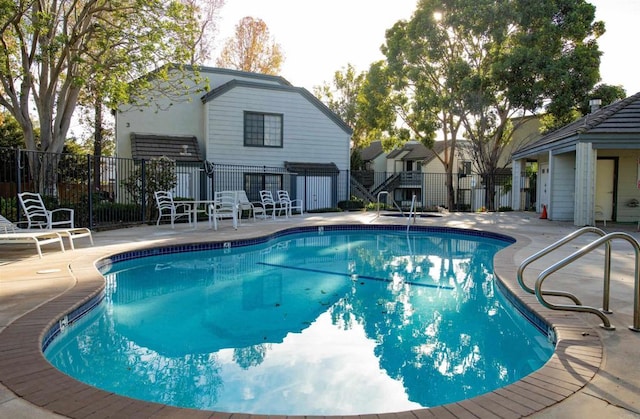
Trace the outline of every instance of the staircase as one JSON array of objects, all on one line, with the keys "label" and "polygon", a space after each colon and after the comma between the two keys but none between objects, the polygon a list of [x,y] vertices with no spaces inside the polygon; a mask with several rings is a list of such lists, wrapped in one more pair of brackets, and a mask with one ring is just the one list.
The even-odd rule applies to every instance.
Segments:
[{"label": "staircase", "polygon": [[364,186],[357,180],[352,176],[350,177],[351,193],[352,195],[360,199],[366,203],[376,202],[376,197]]},{"label": "staircase", "polygon": [[399,186],[401,182],[401,173],[394,173],[382,183],[374,189],[371,193],[373,196],[377,196],[378,192],[385,191],[391,192]]}]

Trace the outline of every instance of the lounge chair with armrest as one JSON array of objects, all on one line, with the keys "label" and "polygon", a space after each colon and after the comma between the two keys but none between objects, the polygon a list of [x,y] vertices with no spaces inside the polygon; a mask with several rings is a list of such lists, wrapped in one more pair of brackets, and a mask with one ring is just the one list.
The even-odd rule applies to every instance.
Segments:
[{"label": "lounge chair with armrest", "polygon": [[41,246],[58,243],[61,251],[64,252],[64,247],[61,235],[58,232],[49,230],[27,230],[19,228],[0,214],[0,244],[31,244],[35,245],[39,258],[43,257]]}]

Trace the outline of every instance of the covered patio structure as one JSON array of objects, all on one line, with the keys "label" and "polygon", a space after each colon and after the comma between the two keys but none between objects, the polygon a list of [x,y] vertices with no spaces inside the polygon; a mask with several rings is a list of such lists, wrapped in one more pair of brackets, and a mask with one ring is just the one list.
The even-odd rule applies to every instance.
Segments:
[{"label": "covered patio structure", "polygon": [[[625,99],[593,111],[582,118],[542,137],[537,141],[513,153],[513,185],[518,185],[527,164],[537,163],[536,210],[542,213],[545,209],[549,220],[572,221],[575,226],[595,225],[596,221],[639,222],[640,216],[640,92]],[[513,188],[513,210],[523,210],[519,188]]]}]

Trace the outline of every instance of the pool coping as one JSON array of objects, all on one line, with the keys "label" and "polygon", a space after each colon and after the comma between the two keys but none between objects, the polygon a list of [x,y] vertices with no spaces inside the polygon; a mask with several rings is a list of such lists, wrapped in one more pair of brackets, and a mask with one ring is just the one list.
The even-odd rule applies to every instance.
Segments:
[{"label": "pool coping", "polygon": [[[0,382],[17,395],[30,403],[61,415],[76,418],[117,416],[138,417],[179,417],[184,416],[226,418],[241,416],[245,418],[264,416],[185,409],[132,399],[104,391],[79,382],[57,370],[44,357],[40,349],[46,333],[65,315],[100,294],[104,287],[104,279],[95,267],[97,261],[123,252],[119,250],[104,253],[90,264],[77,262],[69,265],[76,282],[72,288],[12,322],[0,335]],[[517,382],[474,398],[432,408],[374,415],[353,415],[353,417],[381,418],[402,417],[414,418],[441,417],[521,417],[528,416],[560,402],[577,392],[593,379],[600,367],[603,357],[603,348],[598,333],[573,313],[554,311],[542,307],[533,295],[525,293],[515,281],[516,267],[513,262],[516,252],[531,243],[531,238],[520,234],[508,232],[517,241],[496,254],[494,266],[498,279],[526,306],[553,326],[557,341],[556,349],[550,360],[541,368]],[[129,250],[150,249],[158,246],[133,243]]]}]

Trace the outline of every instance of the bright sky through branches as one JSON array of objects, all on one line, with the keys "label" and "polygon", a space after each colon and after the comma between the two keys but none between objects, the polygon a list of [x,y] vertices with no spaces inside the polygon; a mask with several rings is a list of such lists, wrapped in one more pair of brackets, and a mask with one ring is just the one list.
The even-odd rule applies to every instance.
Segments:
[{"label": "bright sky through branches", "polygon": [[[350,63],[359,71],[366,71],[371,63],[383,58],[379,48],[385,41],[385,31],[399,20],[410,18],[417,5],[416,0],[311,0],[227,0],[221,11],[218,36],[215,43],[218,48],[213,54],[215,60],[224,41],[234,35],[235,27],[243,17],[248,16],[265,20],[273,39],[280,44],[285,55],[281,75],[294,85],[304,87],[311,91],[313,87],[332,80],[334,72],[340,70]],[[640,78],[637,70],[640,66],[640,56],[634,47],[638,28],[637,20],[640,15],[640,0],[590,0],[596,7],[596,18],[605,22],[606,34],[599,39],[600,48],[604,53],[601,62],[601,82],[613,85],[622,85],[630,96],[640,91]]]}]

